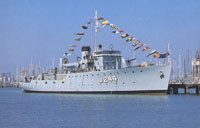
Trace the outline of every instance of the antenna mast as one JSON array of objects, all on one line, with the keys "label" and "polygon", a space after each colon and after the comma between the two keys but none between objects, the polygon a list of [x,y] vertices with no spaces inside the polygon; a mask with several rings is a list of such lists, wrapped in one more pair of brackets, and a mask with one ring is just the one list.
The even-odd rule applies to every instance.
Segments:
[{"label": "antenna mast", "polygon": [[97,49],[97,35],[99,23],[98,20],[98,15],[96,10],[94,19],[95,21],[95,44],[94,48],[95,46],[94,50],[96,53]]}]

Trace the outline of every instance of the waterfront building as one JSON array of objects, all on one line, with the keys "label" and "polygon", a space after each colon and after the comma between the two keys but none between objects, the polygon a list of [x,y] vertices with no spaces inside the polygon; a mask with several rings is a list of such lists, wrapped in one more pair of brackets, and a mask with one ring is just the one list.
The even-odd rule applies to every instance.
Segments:
[{"label": "waterfront building", "polygon": [[6,84],[11,84],[11,72],[7,72],[6,80]]},{"label": "waterfront building", "polygon": [[196,54],[192,61],[192,65],[193,71],[192,70],[194,80],[196,80],[200,82],[200,53],[198,49],[196,53]]},{"label": "waterfront building", "polygon": [[4,86],[6,83],[6,73],[1,73],[2,83]]}]

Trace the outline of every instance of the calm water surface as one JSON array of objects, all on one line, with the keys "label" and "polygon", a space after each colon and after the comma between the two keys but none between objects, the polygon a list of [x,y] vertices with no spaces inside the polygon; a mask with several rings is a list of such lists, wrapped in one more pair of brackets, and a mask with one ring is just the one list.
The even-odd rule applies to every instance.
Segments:
[{"label": "calm water surface", "polygon": [[194,95],[167,95],[163,96],[141,95],[108,95],[82,94],[84,95],[76,94],[53,94],[31,93],[23,93],[21,89],[11,88],[0,88],[0,128],[72,128],[196,128],[200,127],[200,96]]}]

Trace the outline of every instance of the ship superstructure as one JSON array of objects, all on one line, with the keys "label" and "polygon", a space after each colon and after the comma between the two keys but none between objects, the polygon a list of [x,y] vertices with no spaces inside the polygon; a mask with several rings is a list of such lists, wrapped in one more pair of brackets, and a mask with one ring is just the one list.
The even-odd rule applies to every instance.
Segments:
[{"label": "ship superstructure", "polygon": [[69,63],[67,59],[65,58],[61,61],[62,63],[60,67],[61,71],[54,70],[53,72],[49,73],[42,73],[37,76],[31,80],[26,79],[25,82],[20,82],[20,87],[22,87],[24,91],[31,92],[51,92],[74,93],[149,93],[166,94],[167,92],[168,84],[170,73],[171,68],[170,64],[165,64],[157,66],[153,64],[149,64],[136,66],[131,66],[130,63],[131,60],[125,60],[122,56],[120,51],[113,50],[112,48],[108,50],[104,50],[101,44],[98,45],[96,36],[98,29],[98,22],[97,11],[94,18],[95,20],[95,46],[93,54],[90,46],[83,46],[81,50],[82,50],[82,56],[76,60],[78,62]]}]

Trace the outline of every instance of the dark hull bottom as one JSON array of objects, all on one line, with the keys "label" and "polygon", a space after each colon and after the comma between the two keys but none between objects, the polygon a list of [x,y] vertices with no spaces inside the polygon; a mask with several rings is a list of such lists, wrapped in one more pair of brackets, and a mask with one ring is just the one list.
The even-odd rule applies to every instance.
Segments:
[{"label": "dark hull bottom", "polygon": [[167,90],[153,90],[137,91],[75,91],[71,92],[70,90],[70,92],[66,91],[35,91],[27,90],[23,90],[23,92],[28,93],[59,93],[74,94],[142,94],[157,95],[165,95],[167,94]]}]

